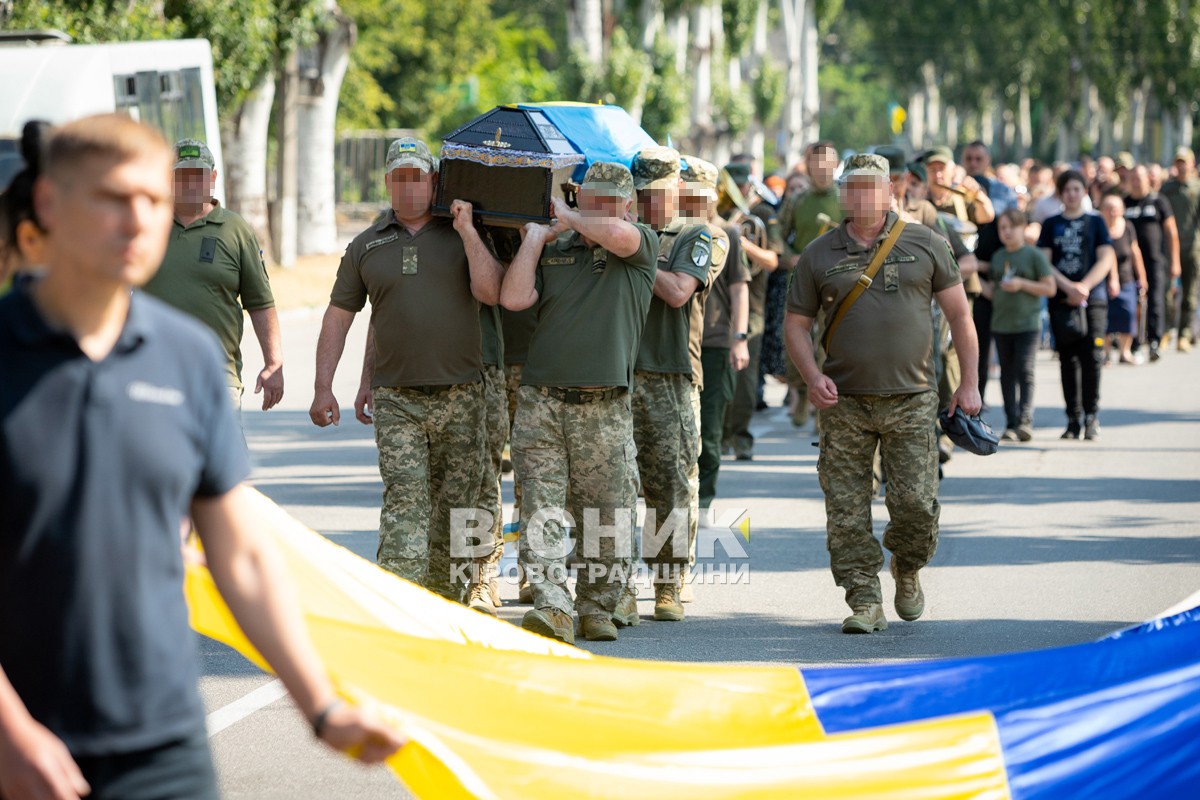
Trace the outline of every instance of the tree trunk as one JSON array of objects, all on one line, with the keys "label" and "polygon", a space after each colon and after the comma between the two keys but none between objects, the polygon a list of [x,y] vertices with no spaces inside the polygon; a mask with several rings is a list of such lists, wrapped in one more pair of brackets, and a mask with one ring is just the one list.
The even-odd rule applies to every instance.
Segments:
[{"label": "tree trunk", "polygon": [[285,62],[278,85],[277,122],[277,135],[278,141],[276,177],[278,185],[275,203],[272,209],[273,246],[280,265],[289,268],[295,266],[297,238],[297,170],[298,160],[297,137],[297,113],[299,89],[298,53],[293,52]]},{"label": "tree trunk", "polygon": [[955,106],[948,106],[945,110],[945,127],[947,144],[952,148],[957,147],[959,136],[959,120],[958,111]]},{"label": "tree trunk", "polygon": [[337,251],[334,179],[336,116],[340,87],[348,67],[350,50],[356,36],[355,23],[332,3],[326,8],[334,23],[305,54],[302,95],[298,123],[299,153],[298,192],[298,232],[297,249],[299,255],[322,254]]},{"label": "tree trunk", "polygon": [[567,7],[567,26],[568,40],[570,47],[579,49],[589,63],[596,65],[602,63],[604,46],[603,27],[603,0],[572,0]]},{"label": "tree trunk", "polygon": [[692,146],[695,151],[705,153],[712,152],[713,134],[712,109],[712,63],[713,49],[711,7],[705,2],[693,9],[691,27],[691,39],[695,60],[693,72],[692,117],[691,133],[694,139]]},{"label": "tree trunk", "polygon": [[270,116],[275,92],[275,76],[268,73],[259,84],[245,99],[235,115],[221,130],[225,172],[226,206],[241,215],[249,223],[269,261],[276,262],[276,257],[271,243],[267,187],[267,157]]},{"label": "tree trunk", "polygon": [[1031,106],[1028,84],[1022,80],[1019,92],[1019,106],[1017,123],[1018,127],[1018,137],[1017,148],[1019,157],[1024,158],[1030,155],[1033,140]]},{"label": "tree trunk", "polygon": [[1188,101],[1184,101],[1179,103],[1178,112],[1178,121],[1179,139],[1180,145],[1191,147],[1194,135],[1194,123],[1191,105]]},{"label": "tree trunk", "polygon": [[932,62],[926,62],[922,68],[922,73],[925,90],[926,101],[926,116],[927,136],[934,144],[941,138],[941,107],[940,90],[938,86],[936,68]]},{"label": "tree trunk", "polygon": [[798,13],[797,18],[802,21],[804,95],[803,96],[803,121],[800,140],[793,140],[793,152],[788,155],[799,161],[804,146],[820,139],[820,103],[818,73],[819,65],[819,41],[815,13],[815,2],[804,3],[803,0],[796,0],[797,12],[803,4],[803,13]]},{"label": "tree trunk", "polygon": [[784,35],[786,62],[786,98],[782,116],[779,149],[786,162],[791,164],[799,162],[803,143],[805,88],[803,69],[803,22],[806,0],[780,0],[781,21]]},{"label": "tree trunk", "polygon": [[920,152],[926,148],[927,142],[925,123],[925,97],[923,91],[913,91],[910,97],[907,118],[909,125],[910,136],[915,151]]},{"label": "tree trunk", "polygon": [[1133,89],[1130,106],[1131,112],[1131,124],[1129,148],[1136,161],[1140,161],[1144,156],[1146,149],[1146,134],[1147,100],[1149,92],[1149,78]]}]

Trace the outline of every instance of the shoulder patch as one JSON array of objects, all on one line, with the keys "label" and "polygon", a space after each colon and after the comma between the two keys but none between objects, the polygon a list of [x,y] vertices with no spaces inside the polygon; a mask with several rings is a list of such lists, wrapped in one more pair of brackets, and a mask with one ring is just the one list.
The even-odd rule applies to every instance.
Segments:
[{"label": "shoulder patch", "polygon": [[698,267],[703,267],[707,266],[711,263],[712,249],[712,237],[707,231],[703,231],[697,238],[692,247],[690,255],[691,261]]}]

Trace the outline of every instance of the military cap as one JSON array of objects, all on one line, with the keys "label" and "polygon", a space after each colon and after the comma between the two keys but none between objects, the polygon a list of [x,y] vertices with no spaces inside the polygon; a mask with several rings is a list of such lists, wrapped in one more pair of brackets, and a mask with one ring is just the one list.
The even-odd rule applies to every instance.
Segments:
[{"label": "military cap", "polygon": [[632,199],[635,195],[634,183],[631,173],[624,165],[612,162],[595,162],[588,169],[581,185],[581,189],[603,194],[617,195]]},{"label": "military cap", "polygon": [[744,162],[733,162],[725,165],[723,169],[735,183],[740,186],[750,182],[751,164]]},{"label": "military cap", "polygon": [[211,170],[215,168],[215,161],[211,152],[205,143],[197,139],[187,138],[177,142],[174,147],[175,159],[174,169],[204,169]]},{"label": "military cap", "polygon": [[682,162],[681,176],[686,183],[695,185],[691,188],[700,188],[709,190],[715,194],[717,187],[718,171],[715,165],[697,156],[681,156]]},{"label": "military cap", "polygon": [[927,172],[923,164],[914,161],[907,164],[907,168],[908,172],[915,176],[919,181],[923,183],[927,181]]},{"label": "military cap", "polygon": [[923,159],[926,164],[933,162],[940,162],[946,164],[954,164],[954,158],[952,150],[948,147],[943,145],[939,145],[929,149],[925,154]]},{"label": "military cap", "polygon": [[847,158],[840,180],[844,182],[849,178],[858,176],[871,177],[876,177],[886,180],[890,178],[888,161],[881,155],[861,153],[853,155]]},{"label": "military cap", "polygon": [[633,160],[630,168],[635,188],[639,190],[655,187],[664,187],[679,180],[681,167],[679,153],[670,147],[652,146],[639,151]]},{"label": "military cap", "polygon": [[1136,162],[1132,154],[1127,151],[1122,151],[1117,154],[1115,161],[1117,167],[1127,169],[1134,169],[1136,166]]},{"label": "military cap", "polygon": [[411,137],[403,137],[392,142],[388,150],[386,158],[386,172],[390,173],[397,168],[406,167],[414,167],[424,172],[430,172],[438,170],[438,161],[431,153],[428,147],[421,140]]},{"label": "military cap", "polygon": [[1184,161],[1190,163],[1195,163],[1195,156],[1193,150],[1189,147],[1181,146],[1175,150],[1173,161]]},{"label": "military cap", "polygon": [[904,174],[906,170],[906,161],[905,154],[902,148],[895,146],[882,146],[875,149],[876,154],[883,157],[887,160],[889,167],[889,171],[892,176]]}]

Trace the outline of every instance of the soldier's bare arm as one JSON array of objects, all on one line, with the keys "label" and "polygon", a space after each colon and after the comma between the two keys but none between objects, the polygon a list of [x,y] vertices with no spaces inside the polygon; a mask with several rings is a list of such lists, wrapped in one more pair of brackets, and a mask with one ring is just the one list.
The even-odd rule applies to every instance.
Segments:
[{"label": "soldier's bare arm", "polygon": [[553,214],[560,223],[621,258],[627,258],[637,254],[642,242],[641,235],[632,223],[622,218],[614,217],[596,217],[586,216],[571,208],[558,198],[553,198]]},{"label": "soldier's bare arm", "polygon": [[[729,289],[731,316],[730,324],[732,332],[736,335],[746,333],[748,329],[749,309],[749,286],[747,282],[742,281],[730,284]],[[730,351],[730,364],[735,371],[739,372],[747,367],[749,363],[748,342],[743,338],[736,339]]]},{"label": "soldier's bare arm", "polygon": [[485,244],[474,224],[472,204],[456,199],[451,206],[454,227],[462,239],[469,264],[471,291],[476,300],[487,305],[494,305],[499,302],[501,285],[504,274],[504,269]]},{"label": "soldier's bare arm", "polygon": [[741,239],[741,244],[752,264],[773,273],[779,266],[780,262],[780,255],[772,250],[758,246],[743,235]]},{"label": "soldier's bare arm", "polygon": [[838,402],[838,392],[836,384],[817,367],[812,346],[812,329],[815,319],[788,311],[785,316],[784,326],[785,342],[788,352],[809,387],[809,398],[817,409],[828,409]]},{"label": "soldier's bare arm", "polygon": [[961,384],[951,398],[948,409],[952,415],[958,406],[968,415],[977,415],[983,405],[978,388],[978,342],[970,307],[962,284],[956,284],[934,294],[950,329],[961,372]]},{"label": "soldier's bare arm", "polygon": [[372,385],[376,359],[374,328],[373,324],[368,326],[360,384],[354,405],[356,419],[367,426],[373,424],[373,400]]},{"label": "soldier's bare arm", "polygon": [[658,269],[655,276],[653,293],[665,302],[669,307],[678,308],[684,306],[701,287],[700,282],[693,276],[681,273],[676,273],[662,269]]},{"label": "soldier's bare arm", "polygon": [[314,399],[310,409],[310,417],[314,424],[323,427],[340,422],[340,410],[332,389],[332,382],[345,345],[346,337],[356,313],[330,305],[325,312],[317,345],[316,362],[316,374],[314,386]]},{"label": "soldier's bare arm", "polygon": [[282,400],[284,392],[283,362],[280,330],[277,311],[274,307],[249,310],[250,320],[261,349],[265,365],[257,377],[254,392],[263,394],[262,410],[269,410]]},{"label": "soldier's bare arm", "polygon": [[554,240],[558,234],[558,226],[548,226],[535,223],[527,223],[522,230],[523,237],[521,246],[509,267],[502,282],[500,303],[504,309],[516,312],[532,307],[537,301],[536,278],[537,265],[546,244]]},{"label": "soldier's bare arm", "polygon": [[1182,275],[1180,248],[1180,243],[1176,218],[1173,216],[1164,218],[1162,225],[1167,244],[1167,251],[1170,261],[1170,275],[1173,279]]},{"label": "soldier's bare arm", "polygon": [[195,499],[190,510],[205,551],[210,571],[218,589],[243,632],[281,680],[304,717],[312,724],[323,714],[320,737],[331,748],[341,751],[354,750],[354,756],[365,763],[379,763],[404,745],[405,739],[366,709],[340,703],[322,663],[308,635],[296,594],[272,540],[262,532],[270,529],[270,522],[263,518],[244,486],[240,485],[218,497]]}]

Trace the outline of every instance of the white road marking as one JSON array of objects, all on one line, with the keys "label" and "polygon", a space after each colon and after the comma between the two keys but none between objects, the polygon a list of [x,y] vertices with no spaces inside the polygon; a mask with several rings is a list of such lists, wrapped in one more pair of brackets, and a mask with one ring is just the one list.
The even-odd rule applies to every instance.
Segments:
[{"label": "white road marking", "polygon": [[285,696],[286,690],[277,678],[219,709],[207,715],[206,724],[209,738]]}]

